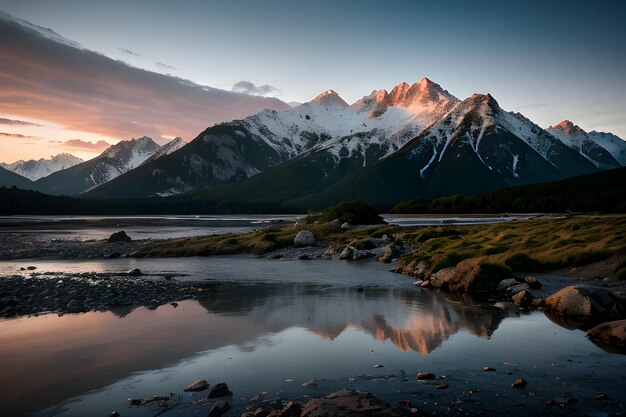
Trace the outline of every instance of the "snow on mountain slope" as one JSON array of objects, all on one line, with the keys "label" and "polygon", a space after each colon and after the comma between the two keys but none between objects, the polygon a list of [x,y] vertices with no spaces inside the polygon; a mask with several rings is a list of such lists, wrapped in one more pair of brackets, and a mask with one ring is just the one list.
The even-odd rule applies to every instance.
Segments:
[{"label": "snow on mountain slope", "polygon": [[180,137],[176,137],[176,138],[162,146],[153,154],[141,164],[145,164],[172,153],[178,150],[188,144]]},{"label": "snow on mountain slope", "polygon": [[49,175],[53,173],[73,166],[83,162],[83,160],[68,153],[63,153],[54,156],[50,159],[28,160],[29,161],[20,160],[10,164],[0,163],[0,166],[8,170],[34,181],[38,179]]},{"label": "snow on mountain slope", "polygon": [[565,120],[555,126],[551,126],[546,130],[566,145],[580,153],[601,169],[606,169],[615,168],[621,166],[619,162],[614,158],[610,152],[597,143],[582,129],[577,125],[568,120]]},{"label": "snow on mountain slope", "polygon": [[268,110],[247,118],[243,122],[251,133],[261,138],[280,153],[293,157],[310,152],[325,150],[334,155],[337,160],[346,157],[352,157],[355,151],[365,156],[365,151],[372,145],[382,146],[385,150],[379,158],[393,153],[456,106],[460,101],[426,78],[410,86],[405,83],[396,86],[389,95],[385,90],[378,90],[349,106],[334,90],[329,90],[317,96],[314,100],[289,110],[280,112]]},{"label": "snow on mountain slope", "polygon": [[611,133],[599,132],[595,131],[588,132],[587,135],[590,138],[609,152],[622,166],[626,166],[626,141],[615,135]]}]

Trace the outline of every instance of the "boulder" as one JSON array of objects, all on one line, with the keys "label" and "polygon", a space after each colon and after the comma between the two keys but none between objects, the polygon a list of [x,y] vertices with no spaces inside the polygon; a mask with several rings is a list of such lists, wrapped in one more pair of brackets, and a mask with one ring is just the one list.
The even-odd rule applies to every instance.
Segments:
[{"label": "boulder", "polygon": [[512,295],[518,294],[519,292],[526,291],[530,289],[529,285],[525,283],[518,283],[518,284],[508,288],[507,291],[508,292]]},{"label": "boulder", "polygon": [[592,328],[587,333],[591,340],[596,342],[624,349],[626,348],[626,320],[617,320],[603,323]]},{"label": "boulder", "polygon": [[129,270],[127,273],[127,275],[132,276],[141,276],[142,274],[141,270],[137,268],[136,268]]},{"label": "boulder", "polygon": [[302,247],[311,246],[315,244],[315,237],[313,233],[307,230],[301,230],[296,236],[294,239],[294,245],[297,247]]},{"label": "boulder", "polygon": [[341,229],[343,229],[347,230],[351,228],[351,226],[348,222],[344,222],[344,223],[340,225]]},{"label": "boulder", "polygon": [[222,401],[216,401],[213,405],[209,412],[208,417],[219,417],[226,413],[230,408],[230,406],[228,402]]},{"label": "boulder", "polygon": [[340,258],[341,260],[345,260],[352,259],[354,251],[356,250],[354,247],[350,246],[346,246],[342,252],[341,251]]},{"label": "boulder", "polygon": [[542,287],[542,283],[538,281],[535,277],[529,276],[528,276],[524,278],[524,282],[533,290],[540,290]]},{"label": "boulder", "polygon": [[201,391],[205,390],[209,388],[209,385],[206,380],[197,380],[188,385],[184,390],[186,392],[190,392],[190,391],[194,392]]},{"label": "boulder", "polygon": [[532,305],[533,297],[529,290],[523,290],[513,295],[512,300],[516,306],[521,307],[527,307]]},{"label": "boulder", "polygon": [[420,372],[416,375],[416,379],[419,380],[433,380],[437,377],[432,373],[428,372]]},{"label": "boulder", "polygon": [[368,251],[362,250],[354,250],[352,255],[352,259],[355,260],[363,259],[368,258],[375,256],[374,254]]},{"label": "boulder", "polygon": [[111,243],[127,243],[132,241],[132,239],[127,235],[125,231],[119,231],[114,233],[108,238],[108,242]]},{"label": "boulder", "polygon": [[587,321],[596,320],[617,320],[625,317],[624,310],[625,312],[624,300],[616,296],[610,291],[604,288],[594,287],[567,286],[544,300],[544,306],[549,313],[559,316],[573,317]]},{"label": "boulder", "polygon": [[461,261],[455,268],[445,268],[430,276],[429,279],[432,286],[447,291],[459,293],[467,293],[488,292],[495,291],[500,283],[509,273],[506,268],[485,262],[477,258],[472,258]]},{"label": "boulder", "polygon": [[232,395],[232,393],[229,389],[226,383],[218,383],[211,386],[209,391],[208,396],[209,399],[223,397]]},{"label": "boulder", "polygon": [[289,401],[282,409],[272,411],[267,417],[300,417],[302,411],[302,407],[300,404],[293,401]]},{"label": "boulder", "polygon": [[498,284],[497,289],[499,291],[507,291],[509,288],[519,284],[519,283],[516,279],[512,278],[508,278],[503,280]]},{"label": "boulder", "polygon": [[378,259],[379,262],[389,263],[394,259],[399,257],[401,253],[401,248],[396,245],[392,243],[385,246],[384,245],[383,252],[383,256]]},{"label": "boulder", "polygon": [[[325,397],[311,400],[307,403],[299,416],[304,417],[325,417],[329,416],[338,417],[397,417],[406,415],[406,412],[401,408],[390,404],[370,393],[352,390],[342,390],[329,395]],[[420,415],[418,409],[411,415]]]}]

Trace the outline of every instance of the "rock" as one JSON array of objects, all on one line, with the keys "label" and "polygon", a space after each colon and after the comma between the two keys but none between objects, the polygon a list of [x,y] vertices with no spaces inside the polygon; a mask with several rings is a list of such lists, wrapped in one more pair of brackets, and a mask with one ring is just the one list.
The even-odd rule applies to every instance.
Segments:
[{"label": "rock", "polygon": [[268,411],[261,407],[260,407],[256,409],[253,415],[255,417],[266,417],[269,415],[269,411]]},{"label": "rock", "polygon": [[514,295],[520,293],[518,292],[529,290],[530,288],[529,284],[524,283],[520,283],[518,284],[508,288],[507,291],[510,295]]},{"label": "rock", "polygon": [[536,278],[531,276],[528,276],[524,278],[524,282],[529,285],[530,289],[535,290],[539,290],[542,288],[542,284]]},{"label": "rock", "polygon": [[604,393],[599,393],[601,394],[597,395],[595,399],[599,401],[613,401],[613,399],[611,397]]},{"label": "rock", "polygon": [[29,266],[25,269],[32,271],[32,270],[36,270],[38,268],[35,266]]},{"label": "rock", "polygon": [[484,367],[483,370],[485,372],[495,372],[496,370],[495,368],[489,367]]},{"label": "rock", "polygon": [[626,348],[626,320],[619,320],[602,323],[590,329],[587,333],[590,339],[596,342],[622,348]]},{"label": "rock", "polygon": [[497,288],[498,291],[505,291],[509,288],[518,284],[520,283],[515,279],[513,278],[503,279],[498,285]]},{"label": "rock", "polygon": [[428,372],[418,372],[416,378],[418,380],[433,380],[437,377],[433,374]]},{"label": "rock", "polygon": [[516,306],[521,307],[527,307],[532,305],[533,298],[532,294],[528,291],[527,290],[523,290],[515,294],[512,298],[512,300]]},{"label": "rock", "polygon": [[272,411],[267,417],[300,417],[302,410],[302,406],[294,401],[290,401],[281,409]]},{"label": "rock", "polygon": [[105,259],[110,259],[119,258],[121,255],[121,253],[116,251],[117,252],[112,252],[104,256]]},{"label": "rock", "polygon": [[[406,415],[406,409],[396,406],[390,404],[370,393],[352,390],[342,390],[321,398],[310,400],[298,416],[305,417],[380,417],[398,417]],[[420,415],[420,410],[414,409],[413,415]]]},{"label": "rock", "polygon": [[527,381],[522,378],[518,378],[512,385],[512,387],[517,388],[523,388],[527,386]]},{"label": "rock", "polygon": [[108,242],[111,243],[127,243],[132,241],[132,239],[127,235],[125,231],[121,231],[114,233],[109,237]]},{"label": "rock", "polygon": [[301,230],[296,236],[294,239],[294,246],[298,247],[302,247],[311,246],[315,244],[315,237],[313,233],[307,230]]},{"label": "rock", "polygon": [[397,245],[393,244],[389,244],[383,247],[383,256],[378,259],[378,262],[389,263],[394,259],[399,257],[401,253],[400,249]]},{"label": "rock", "polygon": [[142,275],[142,271],[141,270],[137,268],[130,269],[127,273],[128,276],[140,276]]},{"label": "rock", "polygon": [[128,399],[129,403],[134,406],[138,406],[141,405],[142,401],[140,398],[132,398],[132,397]]},{"label": "rock", "polygon": [[368,251],[362,250],[354,250],[352,256],[352,260],[356,260],[368,258],[375,256],[374,254]]},{"label": "rock", "polygon": [[425,288],[429,287],[431,284],[432,283],[428,280],[424,281],[420,284],[420,287]]},{"label": "rock", "polygon": [[79,312],[84,311],[84,306],[82,302],[76,299],[72,299],[67,303],[66,307],[67,311],[72,312]]},{"label": "rock", "polygon": [[422,280],[417,280],[413,282],[413,285],[416,286],[420,286],[422,285],[424,281]]},{"label": "rock", "polygon": [[435,386],[437,387],[435,388],[443,390],[444,389],[448,389],[449,387],[450,386],[446,383],[442,384],[439,384]]},{"label": "rock", "polygon": [[203,380],[197,380],[188,385],[183,391],[188,392],[192,391],[194,392],[203,391],[209,388],[209,383],[208,385],[207,381],[202,379]]},{"label": "rock", "polygon": [[219,417],[226,413],[230,408],[230,406],[228,402],[222,401],[216,401],[213,405],[208,414],[208,417]]},{"label": "rock", "polygon": [[544,300],[544,305],[547,311],[555,315],[571,317],[588,320],[617,320],[625,317],[624,300],[620,299],[608,290],[603,288],[593,287],[589,287],[567,286]]},{"label": "rock", "polygon": [[383,368],[384,366],[380,364],[376,364],[375,366],[374,364],[374,368]]},{"label": "rock", "polygon": [[120,417],[120,415],[117,411],[113,411],[110,415],[110,417]]},{"label": "rock", "polygon": [[341,229],[343,229],[347,230],[351,228],[351,226],[348,222],[344,222],[344,223],[340,225]]},{"label": "rock", "polygon": [[352,259],[354,251],[356,250],[354,247],[350,246],[346,246],[346,247],[341,253],[339,258],[342,260],[345,260]]},{"label": "rock", "polygon": [[311,380],[306,381],[301,385],[304,387],[317,386],[317,381],[313,379]]},{"label": "rock", "polygon": [[430,276],[429,279],[432,286],[447,291],[459,293],[467,293],[488,292],[496,290],[499,284],[508,273],[506,269],[501,266],[487,263],[483,260],[475,258],[472,258],[461,261],[455,268],[445,268]]},{"label": "rock", "polygon": [[231,396],[232,394],[227,385],[228,384],[222,383],[218,383],[213,385],[212,385],[208,394],[208,398],[216,398],[228,396]]}]

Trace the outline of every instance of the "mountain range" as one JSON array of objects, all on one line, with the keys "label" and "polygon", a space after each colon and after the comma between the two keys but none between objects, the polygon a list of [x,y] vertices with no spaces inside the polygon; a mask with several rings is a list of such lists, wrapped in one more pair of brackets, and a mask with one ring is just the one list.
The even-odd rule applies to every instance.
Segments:
[{"label": "mountain range", "polygon": [[461,101],[428,78],[412,84],[400,83],[390,91],[376,90],[349,105],[331,88],[308,102],[283,111],[266,110],[243,119],[214,125],[206,129],[188,144],[178,138],[161,147],[147,137],[118,143],[98,157],[37,180],[32,188],[48,194],[80,195],[89,198],[139,198],[188,194],[219,211],[301,210],[322,207],[347,198],[362,198],[383,207],[389,207],[399,201],[417,197],[432,198],[454,194],[474,194],[534,183],[553,181],[626,165],[626,142],[611,133],[587,132],[567,120],[544,130],[521,114],[503,110],[491,94],[475,94]]},{"label": "mountain range", "polygon": [[9,164],[5,163],[0,163],[0,166],[10,171],[34,181],[61,170],[66,169],[83,162],[83,160],[68,153],[62,153],[48,159],[30,160],[26,161],[20,160]]}]

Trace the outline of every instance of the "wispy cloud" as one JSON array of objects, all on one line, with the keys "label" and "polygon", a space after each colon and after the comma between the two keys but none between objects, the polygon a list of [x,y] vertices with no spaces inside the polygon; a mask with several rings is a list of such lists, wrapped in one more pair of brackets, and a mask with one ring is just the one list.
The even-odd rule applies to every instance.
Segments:
[{"label": "wispy cloud", "polygon": [[173,132],[183,137],[195,138],[199,132],[216,123],[242,118],[268,108],[281,110],[290,108],[287,104],[275,99],[235,93],[199,85],[184,79],[132,67],[98,53],[56,41],[0,13],[0,39],[4,40],[0,52],[0,113],[19,115],[38,120],[45,120],[72,130],[94,133],[113,138],[124,138],[145,136],[156,137]]},{"label": "wispy cloud", "polygon": [[32,136],[25,135],[21,134],[14,133],[0,132],[0,136],[5,137],[15,138],[24,139],[41,139],[40,137]]},{"label": "wispy cloud", "polygon": [[84,141],[80,139],[72,139],[67,141],[57,141],[60,146],[68,150],[82,151],[91,152],[101,152],[111,146],[109,143],[103,140],[100,140],[94,143],[95,142]]},{"label": "wispy cloud", "polygon": [[139,56],[141,55],[133,51],[124,48],[120,48],[118,49],[126,54],[134,56]]},{"label": "wispy cloud", "polygon": [[160,62],[155,62],[155,65],[159,68],[163,70],[176,70],[178,69],[174,67]]},{"label": "wispy cloud", "polygon": [[37,127],[42,126],[42,125],[35,123],[19,120],[3,118],[0,118],[0,123],[1,125],[22,126],[33,126]]},{"label": "wispy cloud", "polygon": [[547,104],[542,103],[538,103],[536,104],[532,104],[520,106],[515,109],[515,111],[519,111],[531,109],[537,109],[547,107]]},{"label": "wispy cloud", "polygon": [[231,91],[241,93],[253,95],[258,96],[270,97],[274,97],[282,95],[282,91],[275,87],[267,84],[258,86],[252,82],[243,80],[245,81],[240,81],[233,85]]}]

